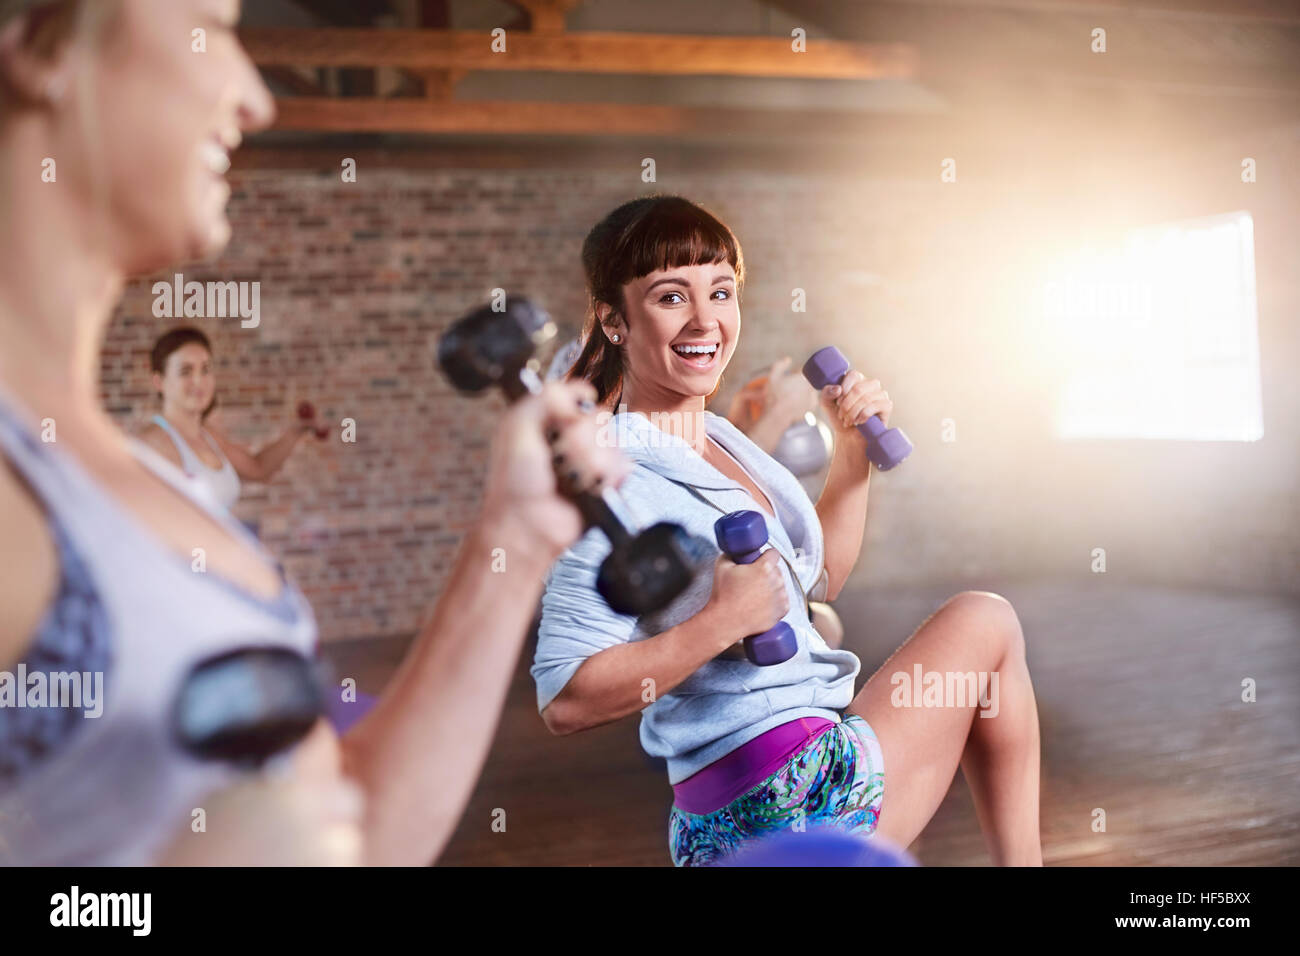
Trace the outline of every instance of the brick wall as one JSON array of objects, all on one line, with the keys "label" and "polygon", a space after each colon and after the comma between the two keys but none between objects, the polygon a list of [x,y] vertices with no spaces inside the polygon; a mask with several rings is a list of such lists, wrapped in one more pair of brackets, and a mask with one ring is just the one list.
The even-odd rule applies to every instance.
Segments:
[{"label": "brick wall", "polygon": [[[1295,494],[1296,395],[1279,374],[1295,348],[1296,283],[1264,239],[1286,246],[1285,210],[1255,209],[1261,252],[1261,339],[1266,367],[1265,441],[1253,444],[1054,443],[1048,435],[1047,399],[1054,384],[1033,352],[1035,286],[1017,278],[1053,242],[1068,243],[1067,213],[1080,211],[1066,187],[1049,198],[991,182],[944,186],[934,181],[801,176],[761,170],[713,170],[642,185],[636,163],[627,169],[367,168],[354,185],[309,169],[246,169],[232,174],[234,241],[222,257],[132,284],[110,329],[103,357],[103,398],[123,424],[133,428],[157,410],[148,382],[147,354],[155,335],[180,320],[153,318],[151,283],[181,270],[186,280],[261,281],[261,325],[243,330],[237,318],[192,319],[213,337],[223,423],[238,438],[257,445],[283,428],[297,399],[312,399],[332,420],[355,419],[357,443],[304,441],[275,482],[248,486],[237,510],[286,564],[315,607],[325,640],[409,633],[419,625],[446,576],[458,541],[478,507],[487,443],[501,399],[459,397],[445,384],[433,363],[437,333],[498,286],[534,297],[572,331],[580,321],[585,298],[577,252],[588,228],[615,204],[650,190],[677,192],[706,204],[739,234],[747,259],[743,340],[715,409],[751,371],[786,353],[800,361],[815,347],[834,342],[885,385],[918,452],[902,469],[875,477],[866,549],[850,588],[948,578],[991,589],[1008,576],[1047,572],[1088,578],[1088,551],[1107,546],[1111,567],[1125,575],[1254,588],[1293,588],[1300,559]],[[794,287],[807,291],[808,312],[789,310]],[[958,442],[939,441],[944,418],[957,421]],[[338,159],[321,154],[315,168],[332,169]]]}]

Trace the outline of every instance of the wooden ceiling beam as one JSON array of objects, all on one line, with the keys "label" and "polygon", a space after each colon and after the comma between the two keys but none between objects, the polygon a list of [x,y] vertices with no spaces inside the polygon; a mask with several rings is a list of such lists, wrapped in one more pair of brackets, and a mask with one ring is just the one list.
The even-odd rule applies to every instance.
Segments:
[{"label": "wooden ceiling beam", "polygon": [[712,109],[622,105],[491,102],[433,103],[418,99],[363,99],[281,100],[278,129],[352,137],[361,132],[445,136],[437,150],[413,146],[415,154],[437,157],[449,150],[499,149],[545,161],[559,156],[637,158],[650,154],[662,160],[691,150],[732,157],[733,164],[755,154],[783,153],[792,166],[830,164],[851,170],[879,166],[938,183],[944,157],[957,157],[966,173],[988,179],[1001,167],[1032,177],[1034,167],[1050,178],[1103,163],[1125,164],[1159,150],[1205,143],[1207,126],[1213,128],[1218,143],[1258,143],[1261,126],[1258,115],[1229,103],[1216,104],[1205,114],[1171,113],[1167,118],[1141,111],[1119,113],[1108,118],[1108,138],[1096,138],[1067,101],[1029,124],[979,116],[831,111]]},{"label": "wooden ceiling beam", "polygon": [[267,78],[276,80],[294,94],[300,96],[323,96],[328,95],[328,91],[317,82],[307,77],[298,68],[275,66],[266,67],[264,71]]},{"label": "wooden ceiling beam", "polygon": [[557,34],[507,33],[505,53],[493,53],[490,32],[404,29],[348,29],[250,28],[239,31],[244,46],[258,66],[404,67],[415,70],[490,70],[669,75],[714,75],[841,79],[911,78],[915,73],[916,51],[912,45],[896,43],[854,43],[808,38],[806,53],[793,53],[790,38],[603,33]]},{"label": "wooden ceiling beam", "polygon": [[[1300,25],[1300,12],[1293,0],[876,0],[877,4],[901,6],[967,9],[1067,16],[1078,16],[1164,19],[1190,21],[1200,20],[1251,24]],[[778,5],[789,6],[777,0]]]},{"label": "wooden ceiling beam", "polygon": [[[320,132],[366,132],[438,134],[689,135],[719,139],[734,135],[784,138],[833,136],[882,121],[882,115],[843,111],[753,110],[600,103],[568,103],[509,101],[472,101],[432,102],[421,98],[297,97],[278,100],[274,129]],[[920,125],[930,121],[920,117],[886,114],[887,122]]]}]

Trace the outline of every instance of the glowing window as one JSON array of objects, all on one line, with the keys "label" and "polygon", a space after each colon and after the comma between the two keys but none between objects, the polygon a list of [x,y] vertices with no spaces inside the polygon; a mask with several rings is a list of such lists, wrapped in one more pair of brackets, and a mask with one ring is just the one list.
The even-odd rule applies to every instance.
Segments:
[{"label": "glowing window", "polygon": [[1206,441],[1256,441],[1263,436],[1252,217],[1244,211],[1224,215],[1145,228],[1131,233],[1117,252],[1082,255],[1063,281],[1049,284],[1047,310],[1069,359],[1056,416],[1056,435],[1062,438],[1137,438]]}]

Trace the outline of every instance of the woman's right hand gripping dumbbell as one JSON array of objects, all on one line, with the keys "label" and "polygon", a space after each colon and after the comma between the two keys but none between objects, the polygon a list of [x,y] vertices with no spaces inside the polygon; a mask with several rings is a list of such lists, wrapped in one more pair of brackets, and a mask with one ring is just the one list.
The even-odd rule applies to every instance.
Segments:
[{"label": "woman's right hand gripping dumbbell", "polygon": [[789,596],[780,557],[776,550],[770,548],[749,564],[737,564],[724,554],[719,556],[715,564],[712,592],[705,609],[714,616],[717,625],[713,630],[718,639],[717,653],[729,652],[728,656],[745,656],[737,644],[748,636],[765,632],[774,627],[790,610]]}]

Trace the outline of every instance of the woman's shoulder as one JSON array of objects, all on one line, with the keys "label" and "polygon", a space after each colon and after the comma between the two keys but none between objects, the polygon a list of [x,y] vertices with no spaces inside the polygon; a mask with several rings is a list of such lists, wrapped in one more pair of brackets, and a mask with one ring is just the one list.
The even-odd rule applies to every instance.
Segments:
[{"label": "woman's shoulder", "polygon": [[183,465],[181,456],[170,434],[160,425],[155,421],[151,421],[134,431],[134,435],[141,443],[179,467]]}]

